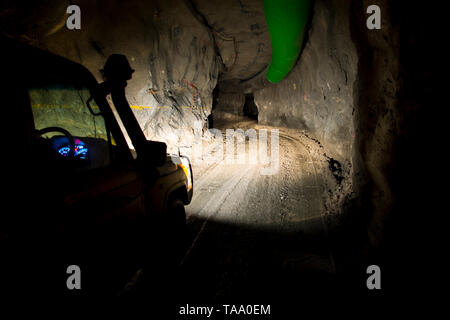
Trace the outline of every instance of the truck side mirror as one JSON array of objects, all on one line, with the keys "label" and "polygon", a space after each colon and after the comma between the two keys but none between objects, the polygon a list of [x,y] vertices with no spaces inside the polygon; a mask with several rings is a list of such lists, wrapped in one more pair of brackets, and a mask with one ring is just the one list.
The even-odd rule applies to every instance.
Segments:
[{"label": "truck side mirror", "polygon": [[138,154],[138,158],[144,165],[149,164],[157,167],[162,166],[166,162],[167,154],[167,147],[166,143],[162,142],[154,141],[150,141],[148,140]]}]

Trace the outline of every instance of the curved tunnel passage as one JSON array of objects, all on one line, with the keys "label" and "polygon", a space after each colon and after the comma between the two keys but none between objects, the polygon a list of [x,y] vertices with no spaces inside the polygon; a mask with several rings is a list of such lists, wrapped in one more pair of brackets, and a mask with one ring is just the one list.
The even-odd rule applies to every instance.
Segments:
[{"label": "curved tunnel passage", "polygon": [[[0,18],[3,36],[61,56],[86,66],[99,83],[103,81],[102,67],[109,56],[116,53],[124,54],[135,71],[126,88],[126,98],[146,139],[166,142],[169,152],[190,155],[193,165],[194,187],[192,202],[186,206],[187,234],[175,267],[171,265],[168,283],[163,285],[171,315],[186,303],[245,303],[295,305],[295,301],[315,297],[368,296],[366,266],[374,264],[387,271],[388,294],[408,291],[406,276],[402,277],[401,263],[416,255],[413,223],[419,211],[428,211],[426,201],[415,186],[430,179],[427,174],[417,173],[410,159],[417,157],[416,144],[427,144],[418,129],[434,85],[428,47],[433,45],[431,26],[422,16],[422,9],[412,5],[406,8],[389,0],[376,0],[382,15],[382,29],[368,29],[367,1],[317,0],[311,3],[311,13],[305,31],[301,54],[292,66],[283,71],[284,78],[269,82],[266,77],[274,50],[279,49],[280,42],[270,38],[263,2],[259,0],[226,1],[214,0],[158,1],[74,1],[81,9],[81,30],[71,30],[66,27],[68,1],[58,1],[51,5],[45,0],[29,5],[19,1],[2,3]],[[146,267],[134,265],[124,275],[108,278],[125,297],[143,303],[154,294],[153,277]],[[261,162],[261,145],[250,151],[252,140],[248,133],[265,131],[269,132],[267,149],[277,153],[276,170],[269,174],[262,174],[269,164]],[[247,133],[240,142],[233,142],[233,157],[246,156],[242,165],[223,161],[209,162],[220,150],[228,150],[227,131]],[[33,105],[44,115],[60,105],[72,107],[62,94],[55,99]],[[70,121],[85,122],[85,115],[72,115]],[[208,153],[197,155],[195,149],[199,145]],[[153,253],[143,250],[140,256],[151,257]],[[274,134],[279,138],[275,143],[270,139]],[[248,159],[257,154],[256,163]],[[275,152],[270,141],[278,146]]]}]

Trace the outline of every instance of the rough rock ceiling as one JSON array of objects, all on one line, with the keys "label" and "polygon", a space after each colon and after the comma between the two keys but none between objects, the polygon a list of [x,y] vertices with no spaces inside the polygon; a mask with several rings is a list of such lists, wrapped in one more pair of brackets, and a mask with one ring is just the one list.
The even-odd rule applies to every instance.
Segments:
[{"label": "rough rock ceiling", "polygon": [[202,16],[213,33],[224,67],[220,76],[219,81],[220,88],[224,91],[234,92],[237,91],[251,91],[262,86],[265,71],[271,59],[272,50],[268,31],[265,20],[263,5],[262,0],[233,0],[229,1],[217,0],[191,0],[192,6],[196,13]]},{"label": "rough rock ceiling", "polygon": [[[190,10],[193,16],[209,29],[216,44],[216,52],[220,57],[223,64],[219,80],[221,90],[231,92],[248,92],[261,88],[264,84],[264,73],[271,59],[271,44],[265,20],[262,0],[183,0]],[[65,22],[65,16],[60,14],[69,5],[69,1],[59,1],[55,4],[48,1],[37,1],[32,5],[25,5],[21,2],[7,1],[2,6],[2,30],[15,35],[19,35],[28,42],[32,42],[48,36],[62,28]],[[91,11],[100,4],[91,3],[87,4],[79,2],[86,8]],[[151,14],[155,6],[159,7],[158,2],[150,1],[147,6]],[[115,10],[109,6],[106,11],[110,12]],[[172,15],[179,14],[173,10]],[[140,5],[142,9],[146,5]]]}]

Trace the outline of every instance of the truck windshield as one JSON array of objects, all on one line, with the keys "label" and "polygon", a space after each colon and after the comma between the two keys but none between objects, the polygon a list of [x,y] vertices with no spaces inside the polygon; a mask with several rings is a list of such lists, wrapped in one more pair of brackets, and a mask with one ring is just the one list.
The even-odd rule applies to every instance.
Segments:
[{"label": "truck windshield", "polygon": [[[73,156],[80,161],[80,167],[84,169],[92,169],[108,165],[111,158],[109,153],[110,149],[108,143],[108,134],[105,121],[94,101],[90,102],[90,91],[86,88],[76,88],[72,86],[64,84],[52,84],[39,87],[29,88],[29,93],[36,130],[58,127],[66,130],[74,139],[75,150]],[[62,157],[68,157],[70,154],[70,146],[68,137],[60,131],[51,131],[42,135],[41,138],[46,139],[52,150]]]}]

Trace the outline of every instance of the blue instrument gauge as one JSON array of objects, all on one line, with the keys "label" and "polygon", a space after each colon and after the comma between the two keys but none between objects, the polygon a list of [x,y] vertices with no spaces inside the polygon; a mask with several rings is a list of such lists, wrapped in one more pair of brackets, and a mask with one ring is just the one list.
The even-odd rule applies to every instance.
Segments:
[{"label": "blue instrument gauge", "polygon": [[63,147],[58,150],[59,154],[60,154],[65,157],[67,157],[69,153],[70,149],[69,147]]},{"label": "blue instrument gauge", "polygon": [[87,154],[88,150],[87,147],[85,147],[84,143],[80,141],[82,143],[76,144],[75,145],[75,151],[74,155],[75,157],[79,157],[81,159],[86,159]]},{"label": "blue instrument gauge", "polygon": [[[75,145],[74,153],[74,157],[79,159],[84,160],[87,158],[88,150],[84,142],[79,139],[74,139]],[[70,152],[70,146],[68,143],[58,147],[58,153],[64,157],[68,157]],[[60,143],[62,139],[65,143],[68,139],[64,137],[59,138],[58,136],[58,139]]]}]

